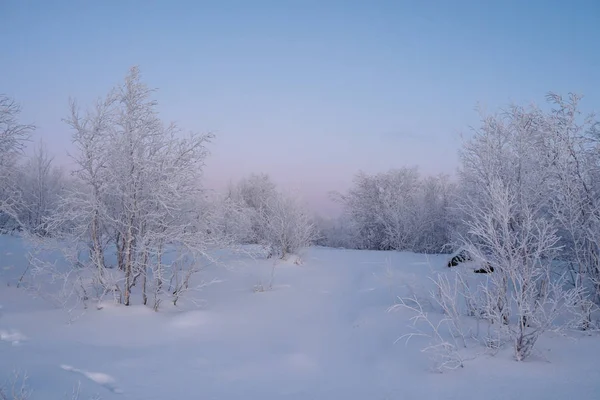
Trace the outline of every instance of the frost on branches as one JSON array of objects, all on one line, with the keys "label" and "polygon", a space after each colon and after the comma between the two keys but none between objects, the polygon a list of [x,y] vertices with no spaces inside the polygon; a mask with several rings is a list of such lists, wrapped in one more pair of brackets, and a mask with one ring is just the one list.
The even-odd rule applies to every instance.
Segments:
[{"label": "frost on branches", "polygon": [[[455,229],[454,247],[466,250],[473,260],[491,273],[474,275],[472,270],[455,267],[433,279],[434,289],[431,296],[444,314],[440,320],[426,313],[419,298],[402,298],[398,307],[411,310],[414,316],[413,321],[426,326],[426,330],[418,332],[433,342],[423,350],[433,355],[435,370],[451,369],[462,366],[465,356],[463,350],[471,337],[495,352],[507,343],[511,345],[515,359],[521,361],[531,356],[541,335],[549,331],[561,331],[574,328],[586,330],[597,329],[597,314],[600,295],[599,277],[600,231],[600,136],[594,116],[582,117],[578,107],[580,96],[572,95],[566,100],[554,93],[547,96],[552,109],[546,111],[537,106],[525,107],[514,105],[501,112],[483,116],[481,124],[463,145],[456,196],[448,207]],[[477,323],[477,333],[466,332],[464,323],[473,318]],[[374,210],[360,204],[378,204],[371,199],[353,206],[352,210]],[[480,321],[488,324],[483,338],[479,328]],[[452,340],[439,333],[444,330],[451,331]],[[352,200],[369,198],[365,196],[353,196]],[[453,280],[448,279],[446,274],[455,275]],[[376,217],[365,218],[375,223]]]},{"label": "frost on branches", "polygon": [[517,197],[498,181],[492,181],[488,192],[489,200],[488,207],[470,209],[472,217],[467,223],[469,236],[464,245],[476,258],[485,262],[494,269],[487,281],[480,286],[482,296],[477,299],[477,307],[482,313],[482,317],[495,325],[503,336],[514,344],[515,358],[520,361],[528,357],[531,353],[537,340],[544,332],[554,329],[556,319],[576,304],[581,294],[578,287],[565,288],[564,275],[558,276],[554,275],[553,263],[560,249],[558,243],[559,239],[553,226],[542,217],[536,217],[535,209],[528,207],[517,209]]},{"label": "frost on branches", "polygon": [[276,256],[282,259],[309,246],[316,240],[317,234],[313,220],[299,201],[298,196],[280,191],[267,175],[263,174],[259,175],[254,174],[243,179],[234,187],[229,189],[228,200],[239,206],[250,223],[250,228],[243,231],[246,232],[244,241],[248,243],[260,244],[267,250],[268,256]]},{"label": "frost on branches", "polygon": [[62,195],[67,183],[64,177],[62,169],[54,165],[54,159],[48,152],[43,142],[40,141],[34,148],[33,155],[27,159],[18,169],[17,173],[19,184],[20,201],[16,209],[18,220],[23,231],[38,236],[47,236],[46,226],[47,220],[57,209],[59,200]]},{"label": "frost on branches", "polygon": [[211,227],[213,220],[204,210],[205,195],[201,185],[202,169],[208,153],[206,145],[212,136],[192,133],[185,136],[175,125],[164,125],[156,111],[157,104],[151,97],[153,91],[142,82],[138,68],[132,68],[122,85],[118,86],[86,112],[81,112],[75,102],[71,102],[71,114],[66,120],[73,132],[72,139],[75,151],[72,157],[77,167],[74,173],[74,181],[60,200],[57,211],[46,222],[53,243],[60,248],[69,267],[62,271],[41,261],[42,257],[32,256],[36,273],[62,277],[78,283],[78,296],[83,300],[92,299],[101,300],[108,296],[125,305],[133,304],[134,295],[139,296],[138,301],[158,309],[162,301],[168,298],[174,305],[184,293],[195,288],[192,277],[205,265],[214,261],[209,254],[210,250],[226,244],[219,230]]},{"label": "frost on branches", "polygon": [[[341,221],[350,232],[342,247],[375,250],[404,250],[429,253],[443,252],[450,239],[451,223],[448,207],[454,188],[446,176],[429,177],[425,178],[420,177],[417,168],[402,168],[374,175],[368,175],[361,172],[355,176],[353,187],[345,194],[335,193],[335,199],[343,205],[344,214]],[[327,243],[339,245],[341,235],[337,232],[328,229],[328,233],[338,235],[328,238]]]},{"label": "frost on branches", "polygon": [[598,245],[592,237],[597,219],[598,194],[590,189],[597,181],[600,156],[595,143],[594,123],[590,117],[580,120],[577,108],[578,97],[573,95],[567,103],[555,94],[548,97],[555,108],[548,113],[535,106],[528,108],[513,106],[504,112],[484,117],[481,127],[466,144],[462,152],[461,187],[460,199],[457,205],[463,217],[464,234],[461,244],[477,258],[494,269],[485,285],[481,286],[480,309],[514,344],[515,356],[519,361],[530,355],[538,338],[543,332],[557,328],[555,323],[567,310],[573,312],[575,325],[588,329],[591,324],[591,301],[598,298],[596,283]]},{"label": "frost on branches", "polygon": [[24,147],[34,129],[34,125],[23,124],[19,122],[19,116],[21,112],[21,107],[11,98],[0,93],[0,232],[13,230],[19,228],[18,215],[18,209],[21,203],[21,193],[19,189],[18,162]]}]

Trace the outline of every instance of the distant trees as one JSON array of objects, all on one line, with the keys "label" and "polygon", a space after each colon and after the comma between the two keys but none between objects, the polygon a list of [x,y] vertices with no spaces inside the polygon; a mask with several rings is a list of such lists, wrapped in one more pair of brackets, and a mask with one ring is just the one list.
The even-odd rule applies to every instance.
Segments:
[{"label": "distant trees", "polygon": [[312,219],[299,203],[293,195],[283,193],[279,193],[271,199],[269,199],[263,212],[262,222],[264,222],[263,231],[265,243],[269,245],[270,254],[277,255],[282,259],[303,249],[310,246],[316,238],[316,231]]},{"label": "distant trees", "polygon": [[241,179],[234,188],[231,189],[231,194],[235,201],[244,208],[251,221],[251,230],[250,234],[247,238],[247,242],[261,244],[266,246],[270,245],[267,232],[268,220],[269,216],[268,211],[269,203],[273,202],[278,195],[277,188],[268,175],[264,174],[252,174],[247,177]]},{"label": "distant trees", "polygon": [[[449,207],[454,188],[446,176],[421,178],[416,167],[407,167],[373,175],[369,175],[361,172],[355,176],[353,187],[345,194],[336,193],[336,199],[342,204],[346,226],[352,231],[347,240],[346,247],[376,250],[409,250],[419,252],[436,253],[443,252],[450,239],[450,211]],[[332,238],[334,242],[340,239]]]},{"label": "distant trees", "polygon": [[251,222],[249,231],[245,236],[245,243],[261,244],[267,251],[269,256],[276,256],[283,259],[289,255],[311,245],[317,238],[317,233],[313,219],[299,202],[297,197],[279,190],[266,174],[253,174],[248,177],[244,178],[235,186],[230,188],[228,198],[240,207]]},{"label": "distant trees", "polygon": [[35,128],[33,125],[23,124],[18,121],[21,108],[14,100],[4,95],[0,95],[0,231],[21,230],[38,235],[45,235],[44,223],[46,217],[50,216],[57,204],[58,197],[64,185],[64,181],[61,170],[53,165],[53,159],[49,154],[41,141],[34,149],[33,155],[26,158],[23,151]]},{"label": "distant trees", "polygon": [[316,239],[315,244],[322,246],[338,248],[353,248],[356,246],[355,241],[355,229],[353,220],[346,213],[336,217],[327,217],[315,216],[315,226],[318,232],[318,236]]},{"label": "distant trees", "polygon": [[24,230],[33,234],[44,236],[48,234],[46,227],[47,220],[56,212],[60,198],[67,184],[62,169],[54,165],[54,159],[48,152],[42,141],[34,149],[33,155],[25,160],[23,164],[19,166],[17,174],[19,182],[18,189],[20,193],[20,199],[17,209],[18,218]]}]

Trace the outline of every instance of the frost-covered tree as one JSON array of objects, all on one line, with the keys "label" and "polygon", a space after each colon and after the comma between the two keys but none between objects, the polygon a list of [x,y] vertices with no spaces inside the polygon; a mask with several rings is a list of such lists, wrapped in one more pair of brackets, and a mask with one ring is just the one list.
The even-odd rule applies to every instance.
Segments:
[{"label": "frost-covered tree", "polygon": [[415,232],[418,228],[419,216],[417,212],[420,190],[420,182],[417,168],[413,167],[390,171],[377,177],[377,197],[379,208],[377,219],[383,228],[384,239],[382,244],[384,248],[402,250],[413,248],[416,236]]},{"label": "frost-covered tree", "polygon": [[62,169],[54,165],[54,159],[48,152],[44,144],[40,142],[34,149],[33,155],[20,165],[17,173],[19,181],[20,202],[18,209],[19,220],[27,232],[39,235],[47,235],[46,226],[47,221],[57,209],[59,200],[66,183],[64,178]]},{"label": "frost-covered tree", "polygon": [[255,233],[255,212],[244,204],[237,195],[235,187],[229,187],[227,191],[222,195],[216,194],[209,199],[206,204],[213,222],[213,229],[219,232],[218,234],[224,237],[228,237],[233,243],[240,244],[245,244],[254,243]]},{"label": "frost-covered tree", "polygon": [[71,103],[71,114],[66,122],[72,127],[75,151],[72,156],[77,167],[74,171],[76,182],[63,197],[58,210],[49,221],[48,227],[65,242],[71,243],[73,249],[67,257],[92,283],[91,291],[95,290],[99,299],[111,293],[119,303],[131,304],[133,291],[139,293],[142,304],[152,301],[156,310],[163,299],[170,298],[175,305],[183,293],[194,288],[192,279],[204,264],[212,262],[209,252],[212,248],[226,245],[218,229],[213,229],[214,218],[208,215],[207,199],[201,183],[203,166],[208,153],[206,145],[213,135],[191,133],[185,136],[174,124],[164,125],[158,115],[156,101],[152,99],[152,90],[142,82],[139,69],[134,66],[127,76],[124,83],[111,90],[107,96],[96,103],[94,108],[82,114],[75,103]]},{"label": "frost-covered tree", "polygon": [[281,259],[285,259],[288,255],[296,253],[300,250],[310,246],[316,238],[317,231],[311,217],[297,199],[297,197],[286,193],[278,193],[267,201],[262,218],[264,225],[261,229],[265,235],[265,239],[272,255],[277,254]]},{"label": "frost-covered tree", "polygon": [[468,238],[462,245],[477,259],[486,264],[487,269],[493,271],[486,282],[482,283],[480,289],[483,295],[471,300],[479,302],[475,307],[482,311],[484,317],[496,325],[500,330],[513,344],[516,359],[520,361],[526,358],[531,354],[540,335],[552,328],[555,321],[561,314],[578,303],[580,296],[579,288],[564,289],[564,278],[554,276],[553,262],[560,251],[559,239],[550,219],[539,215],[538,204],[524,204],[519,202],[518,195],[498,179],[493,179],[488,186],[482,188],[482,194],[489,200],[468,204],[467,209],[471,217],[466,221]]},{"label": "frost-covered tree", "polygon": [[[525,108],[514,104],[508,110],[494,114],[482,116],[482,125],[473,131],[473,135],[464,145],[460,152],[461,160],[461,167],[459,171],[461,195],[476,200],[486,198],[478,194],[498,179],[510,192],[516,195],[517,207],[516,213],[519,213],[518,207],[535,203],[542,212],[548,201],[547,188],[550,172],[545,168],[544,139],[544,128],[545,120],[543,112],[538,107]],[[519,220],[518,214],[515,223]]]},{"label": "frost-covered tree", "polygon": [[[307,212],[305,207],[298,201],[299,197],[280,191],[267,174],[252,174],[229,189],[227,197],[232,203],[239,205],[240,209],[233,214],[244,221],[249,220],[251,228],[245,242],[262,245],[267,251],[270,257],[276,255],[280,258],[284,258],[291,254],[311,245],[316,238],[317,232],[313,220]],[[230,205],[229,211],[233,210]]]},{"label": "frost-covered tree", "polygon": [[550,172],[549,193],[550,202],[549,212],[556,224],[563,247],[560,257],[565,267],[570,273],[574,285],[590,291],[594,294],[594,300],[600,303],[600,144],[599,126],[594,115],[583,116],[579,108],[581,96],[572,94],[567,100],[556,94],[550,93],[547,98],[553,108],[546,116],[545,143],[546,157],[546,169]]},{"label": "frost-covered tree", "polygon": [[456,223],[453,219],[452,211],[451,207],[454,203],[454,198],[456,191],[456,185],[450,181],[449,177],[445,175],[426,177],[422,182],[418,199],[416,215],[418,220],[415,235],[413,250],[418,252],[433,253],[446,252],[446,247],[451,241],[456,228]]},{"label": "frost-covered tree", "polygon": [[19,121],[19,116],[21,112],[21,107],[17,102],[7,95],[0,94],[0,230],[14,229],[19,227],[17,210],[21,201],[19,188],[17,168],[18,162],[26,143],[29,139],[34,129],[34,125],[24,124]]},{"label": "frost-covered tree", "polygon": [[[550,224],[558,238],[560,250],[555,256],[555,264],[561,274],[567,273],[573,286],[577,287],[582,295],[586,291],[598,301],[600,291],[598,259],[600,244],[598,238],[600,194],[597,189],[600,175],[600,153],[598,149],[597,123],[593,115],[583,117],[578,107],[580,96],[571,95],[567,101],[557,94],[551,94],[547,97],[552,108],[548,112],[537,106],[524,107],[513,105],[504,111],[482,117],[482,125],[475,130],[461,151],[462,163],[460,174],[460,193],[463,204],[468,204],[461,216],[467,227],[473,220],[473,207],[487,208],[494,200],[487,195],[493,182],[500,182],[514,199],[508,228],[516,237],[529,217]],[[588,295],[580,303],[581,310],[591,310]],[[586,321],[582,321],[582,327],[587,327],[592,322],[589,314]]]},{"label": "frost-covered tree", "polygon": [[267,233],[265,229],[267,222],[266,218],[268,214],[267,207],[268,203],[277,197],[277,188],[270,178],[267,174],[253,174],[242,179],[233,190],[233,194],[239,203],[243,205],[249,214],[252,222],[252,232],[250,242],[264,244],[267,240]]},{"label": "frost-covered tree", "polygon": [[381,222],[382,206],[381,201],[379,197],[380,189],[377,176],[370,176],[360,171],[354,178],[354,186],[345,194],[337,194],[338,201],[342,204],[343,208],[349,219],[353,221],[355,229],[355,241],[358,249],[374,249],[383,250],[386,242],[385,232],[385,225]]},{"label": "frost-covered tree", "polygon": [[446,176],[421,178],[416,167],[391,170],[385,173],[370,175],[360,172],[355,177],[353,186],[346,194],[337,194],[337,200],[342,204],[345,218],[352,222],[345,226],[351,227],[356,247],[362,249],[387,250],[409,250],[421,252],[442,252],[449,241],[449,203],[454,189]]},{"label": "frost-covered tree", "polygon": [[[598,194],[594,189],[600,158],[594,151],[593,139],[595,123],[592,118],[580,119],[577,110],[577,95],[565,102],[559,96],[549,95],[554,108],[548,112],[535,105],[527,108],[514,105],[503,111],[483,117],[481,125],[467,142],[461,152],[460,187],[458,207],[462,212],[463,234],[460,244],[493,272],[484,286],[477,307],[485,311],[487,317],[501,328],[514,343],[516,359],[521,360],[529,356],[539,336],[545,331],[552,328],[556,318],[567,309],[574,312],[578,327],[588,328],[592,321],[589,288],[594,286],[597,244],[594,231]],[[565,288],[565,277],[571,277],[571,286]]]}]

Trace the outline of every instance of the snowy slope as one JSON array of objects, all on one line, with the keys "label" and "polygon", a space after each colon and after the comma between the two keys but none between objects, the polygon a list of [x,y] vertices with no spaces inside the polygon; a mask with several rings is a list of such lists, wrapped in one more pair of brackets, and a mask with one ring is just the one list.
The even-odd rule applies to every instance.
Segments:
[{"label": "snowy slope", "polygon": [[432,271],[445,271],[446,256],[428,257],[407,253],[357,251],[313,248],[306,254],[302,265],[286,262],[276,265],[273,290],[254,293],[254,284],[268,282],[273,261],[251,259],[242,255],[232,255],[227,268],[216,268],[206,272],[204,279],[219,278],[222,282],[208,287],[200,294],[206,304],[199,309],[185,303],[177,310],[167,307],[158,314],[139,304],[126,308],[106,304],[102,310],[91,309],[70,325],[63,310],[52,309],[43,299],[36,299],[14,284],[25,265],[20,239],[1,237],[0,242],[0,334],[0,375],[8,377],[13,369],[27,370],[34,393],[31,399],[62,399],[80,381],[83,399],[97,393],[104,399],[329,399],[374,399],[596,399],[600,390],[600,371],[597,367],[600,345],[598,337],[582,337],[574,340],[546,335],[538,346],[547,360],[538,357],[522,363],[513,362],[510,350],[494,356],[482,356],[467,362],[465,368],[443,374],[428,372],[429,359],[419,351],[427,340],[418,338],[393,344],[399,336],[409,331],[409,312],[387,313],[396,295],[412,290],[426,295],[428,274]]}]

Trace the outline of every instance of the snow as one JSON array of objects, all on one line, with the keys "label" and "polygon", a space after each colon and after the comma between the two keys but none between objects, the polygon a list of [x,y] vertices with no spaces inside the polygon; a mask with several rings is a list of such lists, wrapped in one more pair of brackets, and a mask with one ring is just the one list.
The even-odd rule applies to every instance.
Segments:
[{"label": "snow", "polygon": [[424,297],[430,288],[428,277],[433,271],[446,271],[447,256],[428,256],[410,253],[311,248],[301,258],[276,263],[272,290],[256,292],[252,289],[258,282],[269,283],[274,260],[252,259],[242,254],[230,254],[226,262],[227,268],[215,267],[202,273],[202,280],[218,279],[219,283],[205,287],[196,300],[205,300],[201,308],[183,299],[178,309],[166,304],[158,314],[141,304],[126,307],[104,302],[99,311],[93,306],[70,324],[65,311],[57,309],[15,285],[26,266],[25,247],[17,237],[0,237],[0,377],[8,378],[15,369],[27,371],[34,399],[62,399],[81,381],[81,400],[98,393],[103,399],[345,399],[551,399],[596,399],[600,390],[600,372],[597,361],[600,354],[600,341],[596,335],[568,338],[546,334],[539,342],[539,355],[522,363],[514,362],[509,348],[494,356],[482,354],[465,363],[465,368],[441,374],[430,373],[430,362],[420,349],[428,343],[424,337],[393,343],[402,335],[409,332],[409,311],[387,312],[396,296],[414,292]]},{"label": "snow", "polygon": [[14,330],[6,331],[8,330],[0,330],[0,341],[5,341],[10,342],[14,345],[19,345],[21,341],[27,340],[25,336],[19,332]]},{"label": "snow", "polygon": [[61,365],[60,367],[61,369],[79,374],[96,383],[107,388],[109,390],[115,393],[122,393],[122,390],[115,386],[115,379],[109,375],[104,373],[96,372],[91,372],[83,370],[67,365]]}]

